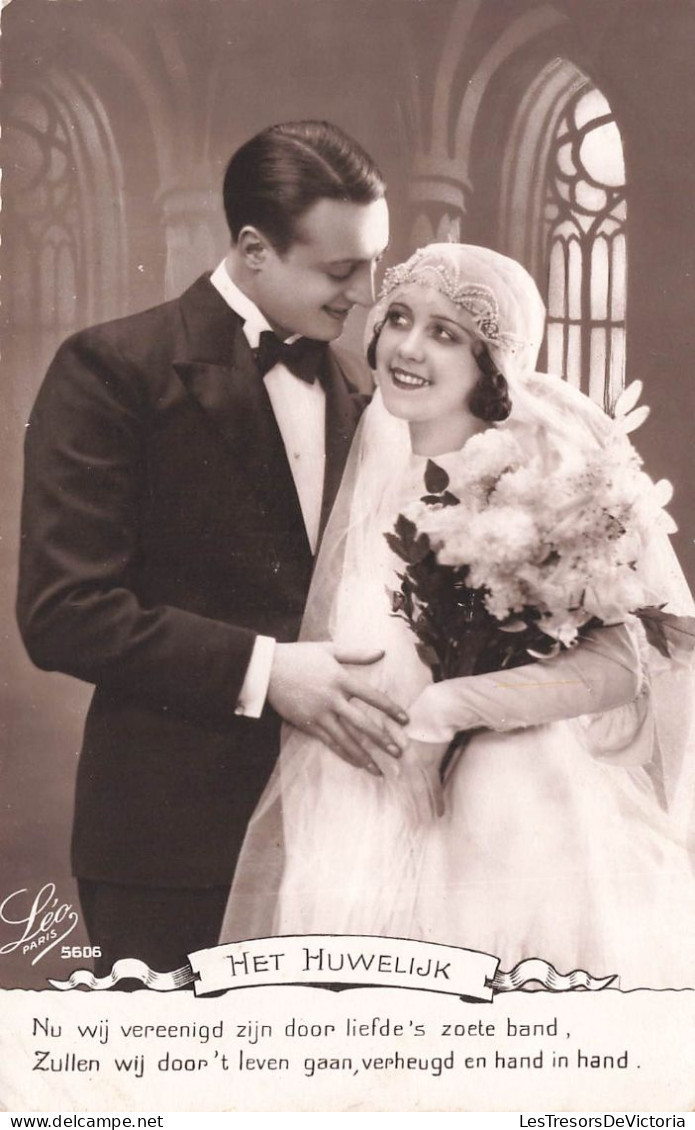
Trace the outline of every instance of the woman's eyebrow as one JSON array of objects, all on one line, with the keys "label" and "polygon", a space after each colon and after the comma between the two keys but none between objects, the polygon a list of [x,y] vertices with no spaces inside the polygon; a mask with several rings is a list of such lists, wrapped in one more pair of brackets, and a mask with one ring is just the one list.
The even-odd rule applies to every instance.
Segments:
[{"label": "woman's eyebrow", "polygon": [[[455,319],[445,314],[434,311],[428,314],[428,321],[445,322],[453,326],[472,337],[475,336],[472,328],[459,322]],[[412,315],[412,308],[404,299],[396,299],[390,303],[389,309],[402,308]]]},{"label": "woman's eyebrow", "polygon": [[430,316],[430,320],[442,321],[452,325],[473,337],[473,332],[471,328],[444,314],[432,313]]}]

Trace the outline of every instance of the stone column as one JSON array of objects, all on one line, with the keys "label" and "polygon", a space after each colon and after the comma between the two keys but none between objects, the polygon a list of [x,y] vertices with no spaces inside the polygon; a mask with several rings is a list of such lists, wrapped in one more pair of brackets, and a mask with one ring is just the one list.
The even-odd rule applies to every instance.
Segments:
[{"label": "stone column", "polygon": [[412,215],[411,234],[412,246],[421,246],[428,242],[461,241],[465,223],[467,197],[470,191],[470,185],[455,164],[449,159],[429,155],[416,157],[409,189],[410,210]]},{"label": "stone column", "polygon": [[176,297],[204,271],[215,267],[224,250],[224,243],[220,243],[222,223],[221,218],[222,205],[219,189],[183,187],[164,190],[159,195],[165,229],[166,257],[164,283],[164,294],[166,299]]}]

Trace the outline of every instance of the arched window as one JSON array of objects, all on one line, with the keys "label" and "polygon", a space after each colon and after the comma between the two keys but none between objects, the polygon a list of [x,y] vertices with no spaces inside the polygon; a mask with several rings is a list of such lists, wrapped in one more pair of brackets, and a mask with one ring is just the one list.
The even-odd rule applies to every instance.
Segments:
[{"label": "arched window", "polygon": [[11,275],[15,283],[6,296],[13,323],[64,332],[74,327],[80,316],[75,281],[83,268],[83,240],[81,235],[79,186],[70,134],[54,98],[43,91],[22,94],[14,99],[6,120],[7,177],[14,191],[6,193],[6,205],[12,212],[7,234],[8,248],[13,260]]},{"label": "arched window", "polygon": [[548,308],[547,367],[579,387],[610,412],[624,384],[626,347],[625,320],[627,294],[626,181],[622,142],[617,122],[605,97],[582,72],[566,60],[554,60],[532,84],[517,113],[506,156],[503,181],[501,225],[504,248],[524,262],[544,286]]},{"label": "arched window", "polygon": [[122,313],[126,268],[126,258],[121,165],[106,113],[96,94],[83,80],[55,71],[45,76],[41,82],[12,94],[6,109],[4,139],[5,190],[3,203],[6,235],[4,242],[5,275],[12,283],[4,288],[4,316],[12,328],[14,343],[23,360],[42,367],[60,339],[76,328]]},{"label": "arched window", "polygon": [[548,320],[547,345],[549,369],[564,373],[569,381],[582,388],[609,411],[624,384],[625,357],[626,255],[625,225],[627,216],[623,152],[619,131],[605,96],[593,86],[576,93],[569,101],[553,140],[548,171],[546,208],[548,275]]}]

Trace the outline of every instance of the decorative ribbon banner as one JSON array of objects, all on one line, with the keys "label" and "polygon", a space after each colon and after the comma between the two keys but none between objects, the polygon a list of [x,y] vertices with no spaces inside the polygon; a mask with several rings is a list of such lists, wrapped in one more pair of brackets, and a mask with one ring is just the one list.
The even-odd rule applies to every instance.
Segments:
[{"label": "decorative ribbon banner", "polygon": [[499,959],[483,952],[435,943],[374,936],[342,935],[305,935],[257,939],[218,946],[188,954],[189,964],[171,972],[156,972],[138,959],[119,959],[106,977],[97,978],[87,969],[74,970],[67,981],[49,980],[52,987],[59,990],[85,988],[95,991],[111,989],[125,979],[138,979],[147,989],[166,993],[192,985],[197,996],[238,988],[286,984],[353,986],[381,986],[434,991],[481,1002],[491,1002],[494,994],[519,990],[532,983],[553,992],[580,990],[596,991],[619,986],[616,975],[598,978],[579,968],[561,975],[551,963],[539,958],[524,959],[508,972],[498,970]]},{"label": "decorative ribbon banner", "polygon": [[494,956],[462,948],[418,941],[366,936],[306,935],[273,938],[231,943],[189,954],[190,965],[199,978],[194,984],[195,994],[202,995],[227,989],[275,984],[327,984],[385,986],[435,991],[489,1003],[493,996],[492,982],[500,960]]}]

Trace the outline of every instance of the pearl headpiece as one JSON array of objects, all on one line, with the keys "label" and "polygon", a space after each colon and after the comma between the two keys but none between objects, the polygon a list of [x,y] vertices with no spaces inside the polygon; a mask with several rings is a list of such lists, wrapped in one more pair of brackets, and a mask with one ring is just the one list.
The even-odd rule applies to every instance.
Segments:
[{"label": "pearl headpiece", "polygon": [[499,346],[512,353],[531,344],[526,338],[501,330],[499,304],[494,291],[487,284],[462,281],[458,267],[443,256],[433,254],[432,247],[425,247],[415,252],[406,262],[388,269],[385,273],[379,296],[380,306],[397,287],[406,284],[416,284],[433,287],[470,315],[481,337],[490,344]]}]

